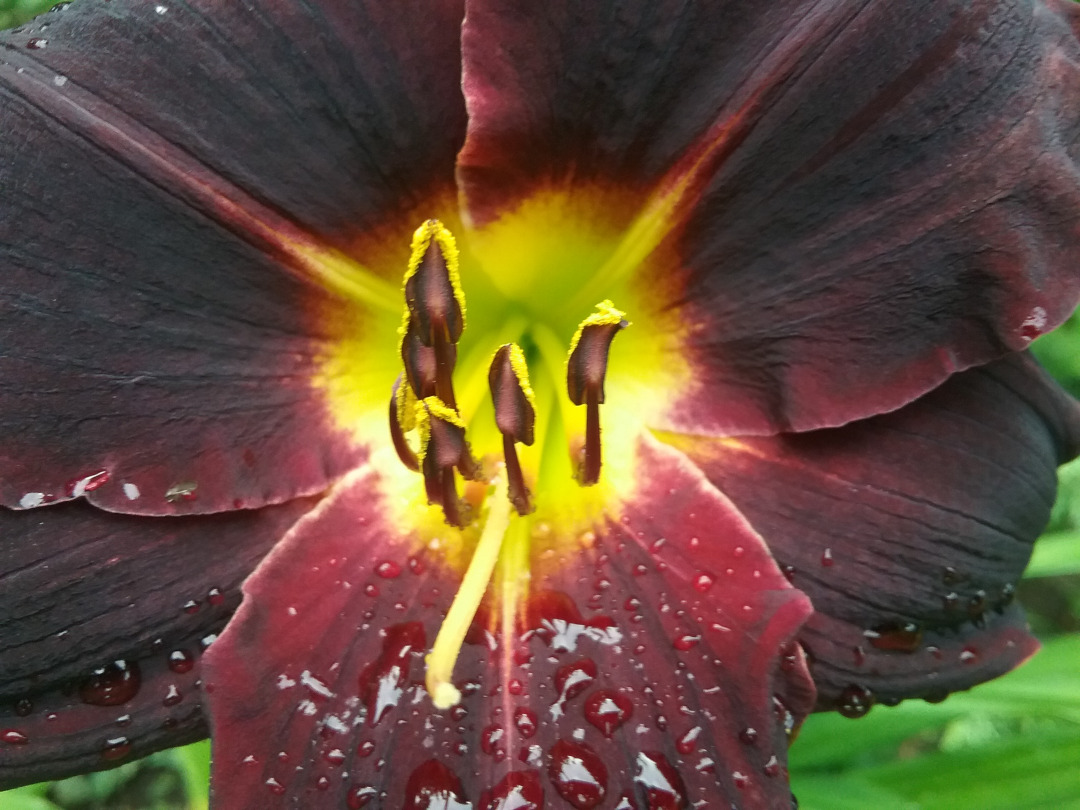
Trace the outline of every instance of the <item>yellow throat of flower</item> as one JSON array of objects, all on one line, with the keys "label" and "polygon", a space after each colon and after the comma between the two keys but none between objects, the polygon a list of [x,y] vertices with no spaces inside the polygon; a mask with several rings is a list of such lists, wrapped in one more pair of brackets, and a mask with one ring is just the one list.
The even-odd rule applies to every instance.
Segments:
[{"label": "yellow throat of flower", "polygon": [[[507,638],[514,629],[539,554],[578,545],[601,521],[617,517],[621,494],[632,491],[634,438],[689,377],[678,346],[678,327],[657,313],[654,289],[643,289],[633,275],[652,237],[639,226],[617,236],[596,239],[567,227],[564,200],[539,199],[479,234],[466,230],[470,245],[462,248],[443,222],[429,218],[413,234],[402,287],[404,307],[389,317],[385,291],[373,274],[364,285],[380,294],[366,297],[364,317],[325,360],[323,385],[337,420],[372,448],[393,446],[400,465],[382,454],[377,462],[397,495],[394,522],[414,534],[418,545],[437,544],[447,563],[463,572],[461,586],[428,658],[427,688],[436,705],[445,709],[459,700],[450,678],[461,645],[485,594],[491,593],[492,619]],[[611,299],[584,301],[595,292],[627,304],[640,324],[632,328]],[[387,337],[397,335],[397,353]]]}]

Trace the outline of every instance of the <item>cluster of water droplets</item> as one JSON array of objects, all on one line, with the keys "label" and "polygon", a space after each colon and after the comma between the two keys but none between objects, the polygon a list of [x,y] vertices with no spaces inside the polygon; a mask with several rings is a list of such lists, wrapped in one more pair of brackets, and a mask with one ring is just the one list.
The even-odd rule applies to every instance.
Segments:
[{"label": "cluster of water droplets", "polygon": [[[203,688],[197,669],[198,657],[216,640],[216,632],[197,632],[187,645],[172,646],[159,638],[152,641],[143,656],[117,658],[104,662],[80,678],[62,683],[52,691],[19,697],[0,708],[0,746],[30,747],[41,736],[68,735],[88,729],[97,729],[100,736],[99,756],[108,762],[123,759],[131,754],[138,737],[155,732],[169,732],[193,721],[199,711],[197,701],[185,703],[185,698]],[[203,620],[220,629],[228,612],[225,593],[217,587],[209,589],[200,599],[191,599],[177,608],[179,613],[189,617],[205,609],[213,612]],[[70,638],[70,631],[61,631],[58,638]],[[156,697],[147,694],[150,687],[158,691]]]}]

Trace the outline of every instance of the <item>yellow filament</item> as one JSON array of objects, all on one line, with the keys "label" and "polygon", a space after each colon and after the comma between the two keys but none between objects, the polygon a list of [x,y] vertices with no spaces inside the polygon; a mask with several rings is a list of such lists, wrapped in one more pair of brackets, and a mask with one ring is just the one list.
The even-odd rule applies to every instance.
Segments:
[{"label": "yellow filament", "polygon": [[435,706],[440,709],[447,709],[460,702],[460,691],[451,683],[453,669],[466,635],[490,581],[511,521],[511,507],[506,476],[500,473],[495,483],[495,492],[487,499],[490,505],[488,515],[474,554],[453,602],[441,626],[432,649],[426,658],[426,687]]}]

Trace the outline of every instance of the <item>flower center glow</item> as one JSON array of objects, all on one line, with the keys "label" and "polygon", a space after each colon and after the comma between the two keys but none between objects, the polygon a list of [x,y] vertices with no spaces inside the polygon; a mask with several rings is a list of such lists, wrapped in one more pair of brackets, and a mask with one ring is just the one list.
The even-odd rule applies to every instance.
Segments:
[{"label": "flower center glow", "polygon": [[[342,263],[324,267],[323,282],[360,306],[326,319],[332,340],[318,383],[338,424],[371,449],[372,461],[384,479],[389,521],[418,547],[437,547],[444,564],[463,573],[463,584],[429,660],[429,691],[440,706],[456,700],[449,679],[462,638],[485,594],[490,595],[492,631],[511,638],[532,580],[563,553],[575,553],[605,520],[617,519],[622,500],[634,491],[636,438],[690,381],[678,316],[661,306],[670,278],[650,264],[665,233],[646,213],[637,219],[618,216],[610,197],[580,193],[574,199],[554,194],[528,201],[511,214],[479,230],[455,222],[453,235],[436,220],[427,220],[415,233],[408,256],[389,247],[373,264],[378,273]],[[407,267],[394,312],[384,278]],[[628,310],[634,322],[629,329],[623,315],[607,298]]]},{"label": "flower center glow", "polygon": [[[438,220],[428,220],[415,231],[403,287],[406,304],[398,334],[403,371],[395,383],[389,406],[389,434],[403,466],[422,475],[428,503],[441,507],[448,526],[463,528],[474,522],[471,505],[458,496],[457,477],[482,483],[492,476],[474,457],[468,441],[468,426],[458,411],[454,380],[458,344],[465,329],[465,296],[461,288],[458,248],[451,234]],[[436,706],[444,709],[457,703],[461,696],[450,680],[456,658],[496,567],[511,520],[510,503],[522,519],[534,511],[529,486],[517,455],[516,444],[533,445],[535,436],[536,400],[529,378],[527,357],[518,343],[510,342],[496,348],[486,370],[496,428],[502,436],[502,470],[496,474],[493,494],[474,555],[428,659],[427,687]],[[566,389],[572,404],[586,407],[586,428],[574,478],[583,487],[598,483],[602,464],[600,406],[605,400],[604,384],[610,347],[615,335],[629,324],[608,300],[580,323],[571,341],[566,366]]]}]

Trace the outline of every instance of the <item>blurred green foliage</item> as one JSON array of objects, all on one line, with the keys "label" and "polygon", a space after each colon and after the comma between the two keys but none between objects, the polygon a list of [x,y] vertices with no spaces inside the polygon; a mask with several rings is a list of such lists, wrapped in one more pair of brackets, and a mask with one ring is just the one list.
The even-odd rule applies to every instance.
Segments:
[{"label": "blurred green foliage", "polygon": [[58,0],[0,0],[0,29],[14,27],[39,14],[57,4]]},{"label": "blurred green foliage", "polygon": [[[1048,530],[1037,546],[1019,595],[1046,647],[1026,665],[1004,677],[936,705],[911,700],[895,708],[877,708],[860,720],[849,720],[834,714],[814,715],[806,722],[790,753],[791,786],[805,810],[1080,810],[1080,634],[1080,510],[1080,461],[1062,468],[1060,492]],[[112,770],[27,787],[0,795],[3,810],[206,810],[210,749],[207,741],[157,754]],[[1073,395],[1080,397],[1080,318],[1074,316],[1066,325],[1035,343],[1038,358]],[[55,0],[0,0],[0,28],[15,26],[55,4]]]}]

